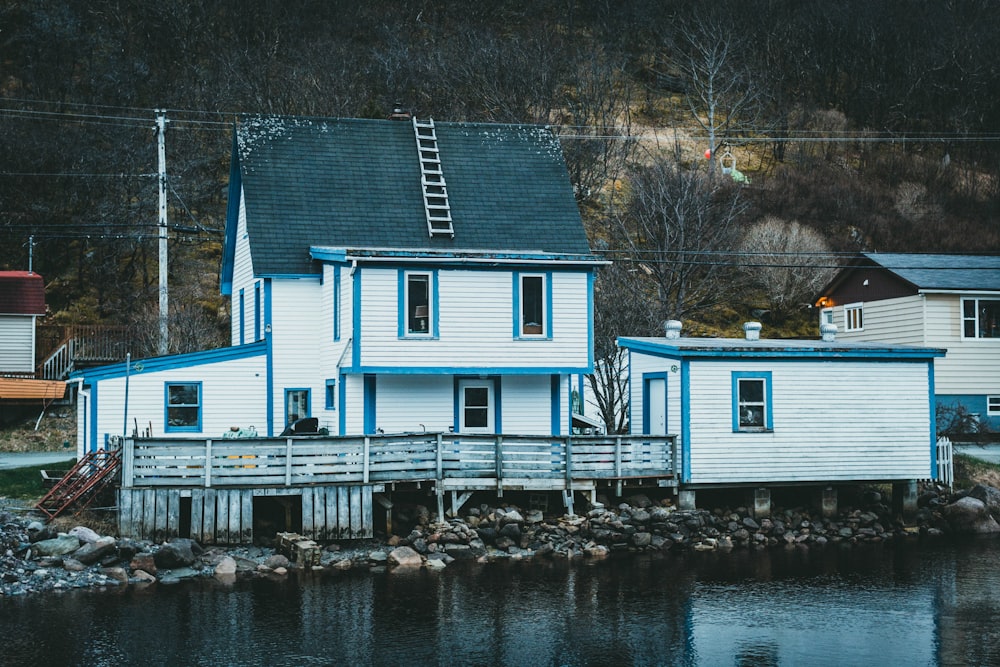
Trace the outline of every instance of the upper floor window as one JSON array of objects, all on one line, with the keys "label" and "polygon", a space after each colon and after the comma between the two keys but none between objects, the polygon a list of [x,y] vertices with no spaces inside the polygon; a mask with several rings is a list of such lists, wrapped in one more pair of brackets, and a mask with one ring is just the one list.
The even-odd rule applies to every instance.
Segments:
[{"label": "upper floor window", "polygon": [[550,336],[551,294],[551,283],[549,274],[515,274],[515,337],[543,337]]},{"label": "upper floor window", "polygon": [[436,275],[434,271],[405,271],[400,273],[400,337],[432,337],[437,335],[436,301],[435,294],[437,287]]},{"label": "upper floor window", "polygon": [[844,306],[845,324],[845,330],[846,332],[863,330],[864,326],[863,317],[863,303],[855,303],[853,304],[848,304]]},{"label": "upper floor window", "polygon": [[821,324],[834,324],[834,312],[833,308],[825,308],[821,310],[820,321]]},{"label": "upper floor window", "polygon": [[201,387],[201,382],[167,382],[165,386],[165,410],[166,414],[165,425],[165,432],[188,431],[200,431],[202,414]]},{"label": "upper floor window", "polygon": [[759,432],[772,430],[771,383],[771,372],[733,372],[732,378],[733,388],[733,432]]},{"label": "upper floor window", "polygon": [[963,338],[1000,338],[1000,299],[962,298]]}]

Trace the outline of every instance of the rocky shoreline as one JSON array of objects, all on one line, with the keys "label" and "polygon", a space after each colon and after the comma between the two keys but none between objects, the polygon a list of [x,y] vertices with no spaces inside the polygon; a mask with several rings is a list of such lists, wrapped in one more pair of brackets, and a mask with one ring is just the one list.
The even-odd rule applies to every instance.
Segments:
[{"label": "rocky shoreline", "polygon": [[37,520],[0,507],[0,598],[85,588],[165,585],[192,578],[282,577],[295,570],[367,570],[377,572],[417,568],[441,569],[456,561],[485,562],[506,559],[601,559],[617,554],[675,551],[726,551],[736,549],[805,548],[885,542],[919,542],[953,535],[1000,534],[1000,490],[980,484],[970,490],[949,495],[937,489],[926,490],[919,498],[919,511],[906,525],[893,516],[878,491],[865,492],[860,508],[846,510],[829,519],[810,509],[776,509],[769,518],[754,519],[746,508],[681,510],[638,494],[613,507],[598,505],[577,516],[552,516],[510,505],[467,507],[461,517],[438,523],[425,506],[414,507],[411,531],[379,541],[333,543],[303,551],[258,546],[202,547],[191,539],[176,539],[160,544],[101,535],[82,525],[61,534]]}]

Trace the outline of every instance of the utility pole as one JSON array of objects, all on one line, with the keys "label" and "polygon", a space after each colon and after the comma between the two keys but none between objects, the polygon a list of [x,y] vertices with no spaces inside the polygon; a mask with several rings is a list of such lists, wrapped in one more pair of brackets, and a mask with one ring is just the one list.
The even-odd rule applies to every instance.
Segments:
[{"label": "utility pole", "polygon": [[158,229],[159,233],[159,255],[158,259],[159,277],[159,343],[158,352],[160,356],[168,354],[168,257],[166,175],[165,140],[165,130],[166,122],[165,111],[157,109],[156,125],[158,150],[159,217]]},{"label": "utility pole", "polygon": [[34,239],[34,235],[30,235],[28,245],[28,272],[29,274],[33,273],[33,255]]}]

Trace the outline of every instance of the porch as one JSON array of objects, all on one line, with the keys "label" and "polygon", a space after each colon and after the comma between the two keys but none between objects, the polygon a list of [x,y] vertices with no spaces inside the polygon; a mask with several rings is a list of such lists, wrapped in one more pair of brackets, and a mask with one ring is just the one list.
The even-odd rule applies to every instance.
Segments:
[{"label": "porch", "polygon": [[505,491],[560,491],[568,511],[572,514],[575,492],[595,494],[599,486],[614,487],[619,496],[626,484],[653,484],[663,487],[676,487],[677,453],[674,436],[627,435],[613,436],[476,435],[447,433],[411,433],[405,434],[337,437],[300,437],[237,439],[126,439],[123,444],[122,482],[119,497],[121,534],[147,538],[177,535],[181,525],[190,526],[191,536],[204,541],[250,542],[253,536],[255,498],[276,497],[294,500],[301,516],[300,532],[313,539],[373,536],[373,502],[391,510],[386,491],[402,485],[434,491],[439,516],[445,516],[446,498],[453,516],[475,491],[491,491],[502,497]]}]

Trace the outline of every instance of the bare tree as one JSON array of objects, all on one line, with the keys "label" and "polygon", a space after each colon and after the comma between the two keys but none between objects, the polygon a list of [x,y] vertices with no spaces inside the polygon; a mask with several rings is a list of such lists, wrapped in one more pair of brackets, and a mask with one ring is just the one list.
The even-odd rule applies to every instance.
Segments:
[{"label": "bare tree", "polygon": [[676,159],[667,159],[660,157],[649,166],[640,168],[631,177],[631,194],[616,219],[616,227],[630,262],[649,280],[655,293],[659,319],[681,319],[715,304],[725,298],[731,282],[731,272],[726,262],[719,260],[715,252],[731,249],[736,244],[735,222],[745,209],[739,188],[728,183],[707,177],[704,172],[683,169]]},{"label": "bare tree", "polygon": [[803,304],[810,305],[813,296],[831,279],[834,271],[830,247],[818,232],[796,221],[786,221],[770,215],[746,230],[740,245],[740,251],[746,254],[741,270],[767,299],[768,308],[776,313],[784,313]]}]

